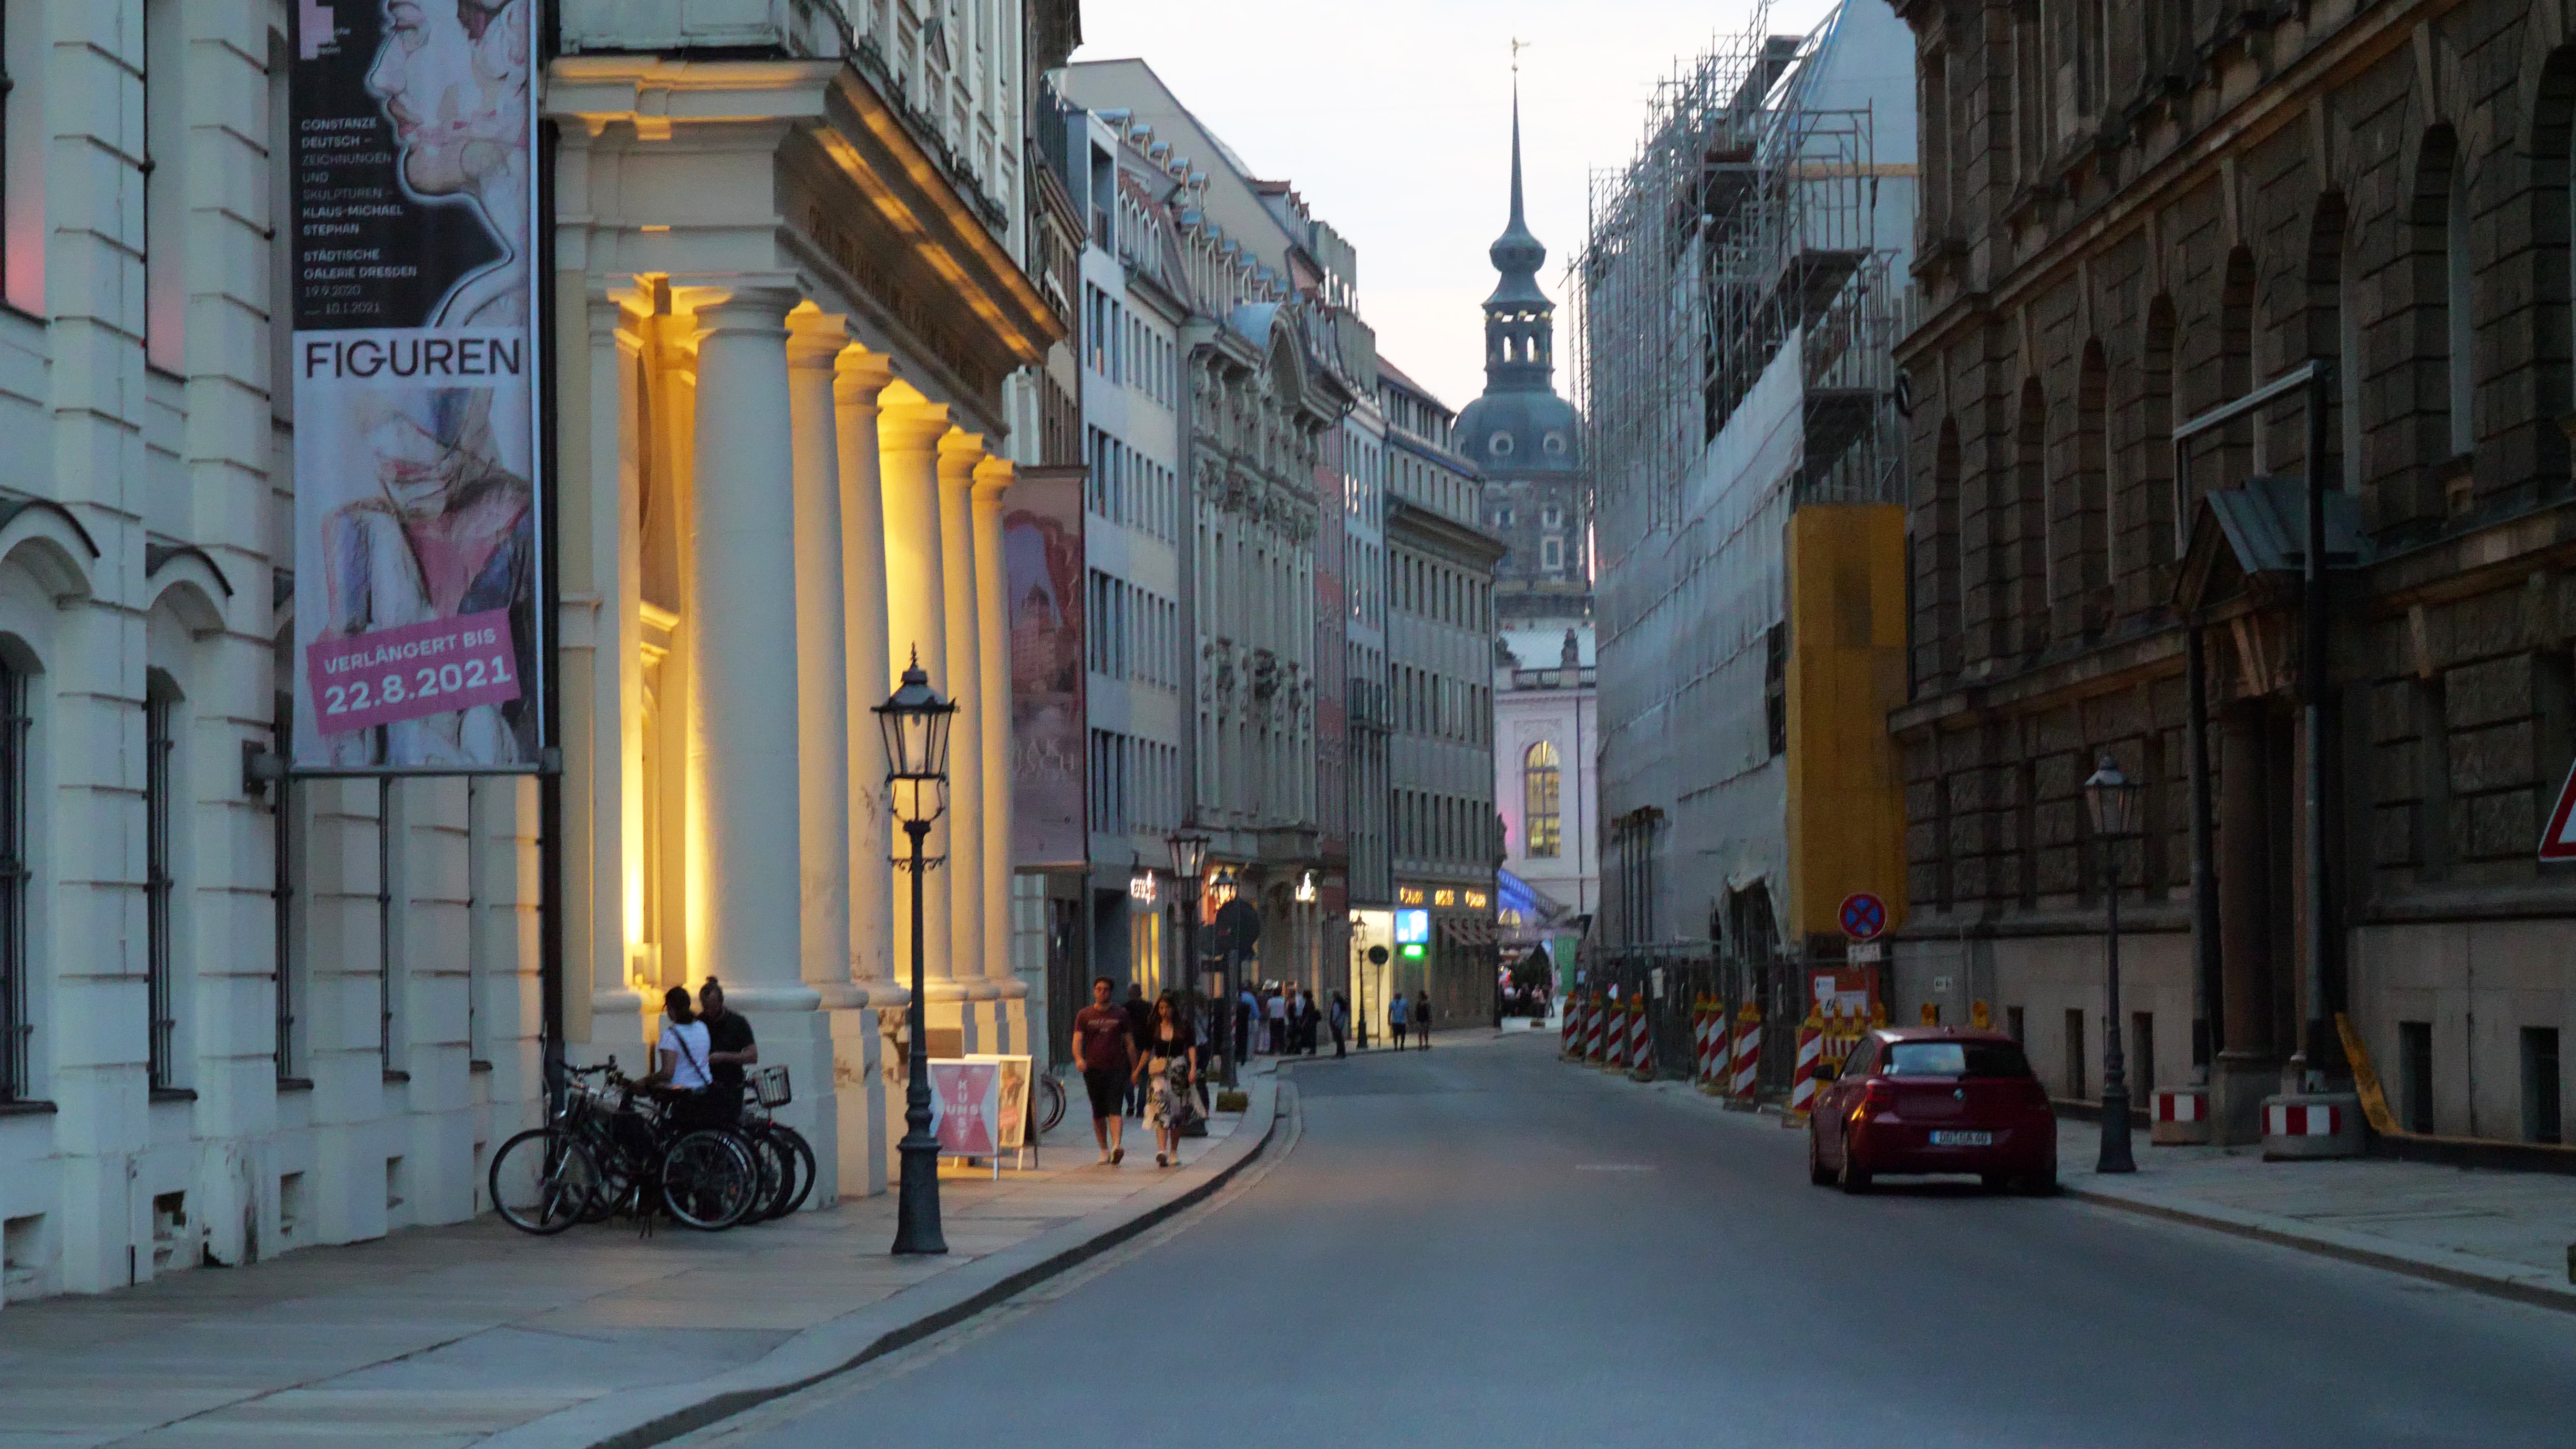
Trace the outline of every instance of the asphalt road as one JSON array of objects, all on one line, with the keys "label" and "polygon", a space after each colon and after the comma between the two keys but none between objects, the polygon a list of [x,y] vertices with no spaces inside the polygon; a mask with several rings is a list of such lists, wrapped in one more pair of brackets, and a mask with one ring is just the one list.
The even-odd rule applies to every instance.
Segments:
[{"label": "asphalt road", "polygon": [[1301,1122],[1292,1148],[1213,1205],[952,1334],[691,1438],[736,1449],[850,1445],[993,1446],[1641,1445],[2102,1446],[2576,1445],[2576,1317],[2074,1201],[1982,1196],[1969,1185],[1892,1183],[1858,1199],[1806,1184],[1802,1135],[1557,1064],[1545,1038],[1471,1044],[1454,1037],[1433,1051],[1294,1068]]}]

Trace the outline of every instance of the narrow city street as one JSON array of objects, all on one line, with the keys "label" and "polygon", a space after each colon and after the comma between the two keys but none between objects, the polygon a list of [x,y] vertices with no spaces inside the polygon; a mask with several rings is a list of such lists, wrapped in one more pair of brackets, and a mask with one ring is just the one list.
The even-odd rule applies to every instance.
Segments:
[{"label": "narrow city street", "polygon": [[1429,1052],[1295,1066],[1298,1122],[1260,1167],[1211,1205],[953,1332],[689,1438],[734,1449],[880,1442],[913,1445],[1781,1445],[1852,1440],[1913,1446],[2526,1445],[2566,1443],[2576,1418],[2576,1319],[2378,1270],[2079,1202],[1985,1197],[1968,1185],[1893,1183],[1859,1199],[1806,1185],[1800,1133],[1555,1062],[1552,1039],[1460,1035]]}]

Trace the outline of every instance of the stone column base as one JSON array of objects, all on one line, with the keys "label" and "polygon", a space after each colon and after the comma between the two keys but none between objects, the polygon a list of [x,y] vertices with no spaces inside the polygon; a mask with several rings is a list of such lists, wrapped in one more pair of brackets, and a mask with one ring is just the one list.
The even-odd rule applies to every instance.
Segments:
[{"label": "stone column base", "polygon": [[2277,1093],[2279,1086],[2279,1062],[2272,1057],[2245,1053],[2222,1052],[2212,1065],[2209,1084],[2210,1142],[2225,1146],[2253,1145],[2262,1139],[2262,1106],[2264,1099]]},{"label": "stone column base", "polygon": [[886,1108],[887,1091],[882,1067],[887,1054],[877,1008],[870,1006],[834,1010],[829,1013],[837,1127],[838,1188],[843,1196],[874,1196],[887,1190],[888,1166],[895,1137],[887,1135],[889,1122],[900,1124],[899,1110],[890,1118]]},{"label": "stone column base", "polygon": [[774,1118],[804,1136],[816,1155],[817,1181],[804,1206],[809,1210],[832,1206],[841,1191],[842,1109],[835,1045],[837,1012],[811,1009],[799,1011],[745,1011],[754,1028],[761,1065],[787,1065],[790,1075],[791,1103],[773,1110]]}]

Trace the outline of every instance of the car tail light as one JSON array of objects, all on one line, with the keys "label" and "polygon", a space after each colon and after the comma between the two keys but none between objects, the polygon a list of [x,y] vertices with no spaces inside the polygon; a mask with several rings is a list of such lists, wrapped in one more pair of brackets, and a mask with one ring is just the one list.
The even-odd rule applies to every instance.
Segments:
[{"label": "car tail light", "polygon": [[1882,1080],[1873,1080],[1868,1082],[1858,1110],[1864,1114],[1872,1114],[1894,1108],[1896,1101],[1896,1092],[1893,1084]]}]

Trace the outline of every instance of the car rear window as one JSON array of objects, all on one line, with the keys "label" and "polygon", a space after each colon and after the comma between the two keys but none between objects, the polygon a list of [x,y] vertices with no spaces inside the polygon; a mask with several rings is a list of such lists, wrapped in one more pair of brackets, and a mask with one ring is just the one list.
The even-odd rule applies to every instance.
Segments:
[{"label": "car rear window", "polygon": [[1886,1075],[1982,1078],[2030,1078],[2033,1074],[2020,1046],[2007,1042],[1967,1041],[1920,1041],[1891,1043],[1888,1064],[1880,1069]]}]

